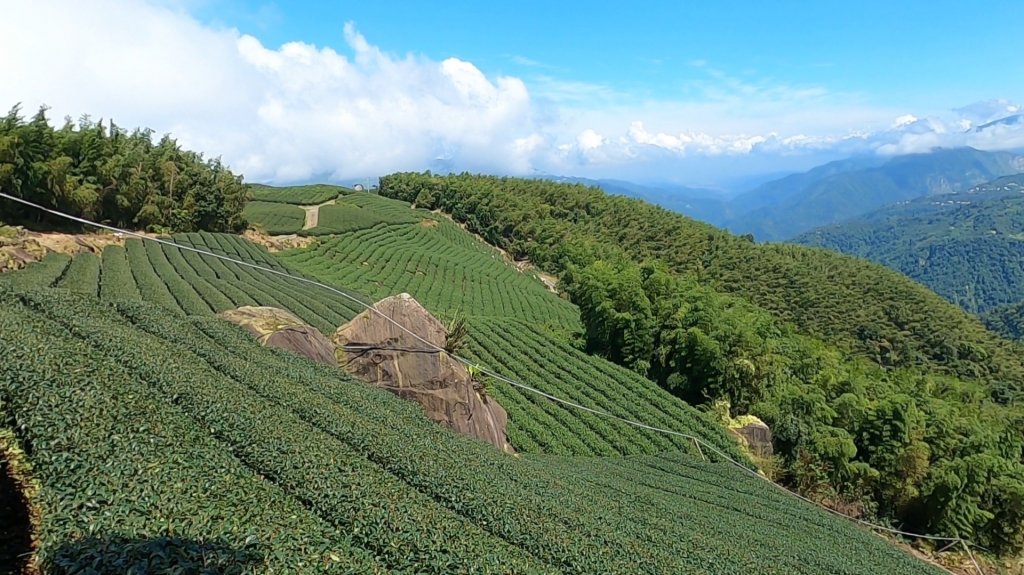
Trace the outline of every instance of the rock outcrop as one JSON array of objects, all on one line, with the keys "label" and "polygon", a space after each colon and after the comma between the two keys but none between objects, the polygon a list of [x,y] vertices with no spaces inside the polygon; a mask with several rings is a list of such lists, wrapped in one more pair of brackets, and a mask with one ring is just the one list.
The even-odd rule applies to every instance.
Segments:
[{"label": "rock outcrop", "polygon": [[339,365],[362,380],[420,404],[429,418],[458,432],[478,438],[510,453],[515,452],[506,439],[507,414],[497,401],[486,396],[481,385],[474,381],[465,366],[436,347],[444,348],[446,333],[444,326],[407,293],[383,299],[374,305],[375,309],[421,337],[432,345],[427,345],[371,310],[365,311],[337,330],[333,337]]},{"label": "rock outcrop", "polygon": [[262,345],[289,350],[317,362],[337,367],[334,347],[326,336],[291,313],[281,309],[269,307],[244,306],[236,309],[222,312],[217,316],[243,327],[259,340]]},{"label": "rock outcrop", "polygon": [[773,455],[772,433],[768,425],[758,418],[751,415],[744,415],[736,418],[729,425],[731,431],[737,435],[745,445],[749,452],[759,458],[766,458]]}]

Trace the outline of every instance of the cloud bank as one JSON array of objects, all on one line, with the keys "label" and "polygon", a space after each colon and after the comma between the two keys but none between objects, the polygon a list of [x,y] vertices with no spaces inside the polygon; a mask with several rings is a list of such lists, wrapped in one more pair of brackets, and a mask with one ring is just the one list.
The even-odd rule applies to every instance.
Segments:
[{"label": "cloud bank", "polygon": [[403,170],[446,169],[521,175],[539,173],[666,179],[692,177],[713,181],[715,169],[734,169],[742,159],[749,170],[781,169],[857,152],[892,154],[926,150],[934,146],[972,145],[983,148],[1024,147],[1024,122],[1018,120],[1021,106],[1003,100],[965,107],[940,116],[919,118],[908,111],[867,106],[851,96],[831,94],[824,88],[739,80],[700,62],[691,64],[704,78],[686,86],[676,99],[639,101],[608,87],[552,77],[550,69],[532,79],[487,75],[470,62],[454,58],[437,61],[422,56],[389,54],[363,37],[352,23],[343,25],[344,53],[298,41],[270,48],[253,36],[202,24],[172,3],[135,0],[13,2],[0,25],[0,107],[22,102],[28,114],[45,102],[55,119],[87,113],[126,126],[148,126],[160,133],[170,132],[185,146],[218,156],[249,180],[282,183],[321,178],[340,180]]}]

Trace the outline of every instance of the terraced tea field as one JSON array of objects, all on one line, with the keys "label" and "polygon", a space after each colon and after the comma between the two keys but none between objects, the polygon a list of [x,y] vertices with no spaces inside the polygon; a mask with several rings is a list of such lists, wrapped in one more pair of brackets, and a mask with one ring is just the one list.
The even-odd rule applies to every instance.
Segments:
[{"label": "terraced tea field", "polygon": [[270,235],[281,235],[298,233],[302,230],[306,219],[305,211],[302,207],[285,203],[278,203],[258,201],[252,201],[247,203],[243,211],[243,217],[253,226]]},{"label": "terraced tea field", "polygon": [[259,185],[249,185],[253,201],[280,203],[298,205],[311,205],[320,204],[346,194],[355,193],[353,190],[339,186],[319,184],[300,186],[275,187]]},{"label": "terraced tea field", "polygon": [[341,234],[367,229],[380,225],[389,225],[418,223],[432,216],[427,212],[417,212],[406,207],[399,210],[384,210],[372,205],[372,200],[367,201],[368,198],[377,198],[368,194],[346,196],[343,201],[319,207],[317,226],[303,231],[303,235],[314,236],[323,236]]},{"label": "terraced tea field", "polygon": [[277,257],[292,267],[332,285],[346,286],[378,299],[398,293],[408,292],[434,313],[449,314],[460,312],[468,316],[513,318],[539,325],[547,325],[567,333],[582,331],[577,307],[551,293],[534,275],[521,272],[505,262],[501,254],[444,218],[431,218],[408,224],[382,224],[325,239],[315,246],[280,253]]},{"label": "terraced tea field", "polygon": [[[615,416],[683,434],[701,437],[740,462],[745,459],[732,439],[716,434],[705,436],[705,431],[720,425],[646,379],[624,368],[588,355],[541,333],[528,323],[505,319],[479,319],[474,321],[469,354],[484,366],[492,367],[504,375],[513,375],[516,381],[542,391]],[[529,452],[569,455],[625,455],[683,450],[698,455],[691,440],[683,437],[637,428],[620,421],[564,407],[543,397],[498,381],[494,385],[494,395],[510,413],[521,413],[527,417],[515,418],[509,432],[511,441],[518,449]]]},{"label": "terraced tea field", "polygon": [[[175,247],[131,238],[124,247],[110,246],[99,257],[82,253],[72,258],[59,254],[50,254],[42,261],[16,273],[0,276],[0,283],[8,282],[21,287],[43,287],[54,286],[96,296],[106,301],[147,301],[162,306],[174,315],[207,315],[245,305],[271,306],[290,310],[308,323],[329,334],[365,308],[350,299],[299,281]],[[196,233],[175,235],[174,241],[181,245],[205,250],[301,277],[300,273],[288,268],[262,248],[235,235]],[[360,301],[373,303],[357,292],[346,292]]]},{"label": "terraced tea field", "polygon": [[254,199],[246,205],[243,214],[250,226],[271,235],[300,234],[304,236],[327,236],[347,233],[371,228],[380,225],[408,224],[434,220],[438,217],[423,210],[412,210],[408,204],[380,197],[375,194],[358,192],[337,186],[314,185],[283,188],[260,186],[251,186]]},{"label": "terraced tea field", "polygon": [[[98,257],[87,253],[71,257],[55,253],[19,272],[0,276],[0,281],[21,289],[54,286],[112,302],[148,302],[161,306],[174,316],[205,316],[244,305],[266,305],[289,310],[328,335],[365,309],[347,298],[309,284],[171,246],[131,238],[124,247],[110,246]],[[734,442],[721,434],[712,422],[653,383],[609,362],[582,353],[521,321],[502,316],[500,307],[486,308],[493,317],[473,317],[467,354],[475,361],[512,379],[592,408],[705,439],[738,459],[743,459]],[[669,450],[695,451],[691,440],[641,429],[585,412],[569,409],[500,381],[494,383],[494,392],[510,415],[510,441],[520,452],[571,455],[651,454]],[[300,275],[265,250],[237,236],[201,233],[176,235],[173,241],[281,271]],[[545,318],[545,307],[569,305],[544,289],[540,288],[515,296],[533,307],[538,318]],[[427,228],[453,234],[449,241],[476,250],[475,239],[454,228]],[[488,260],[490,268],[535,282],[499,261]],[[356,292],[347,291],[352,297],[370,304],[371,299]],[[628,405],[615,405],[618,400],[632,402]]]},{"label": "terraced tea field", "polygon": [[[589,573],[838,574],[933,575],[940,573],[858,527],[827,514],[728,464],[706,463],[686,454],[615,458],[512,457],[427,421],[417,407],[385,392],[354,382],[336,370],[260,346],[240,329],[208,317],[183,317],[146,302],[103,303],[93,295],[58,289],[14,289],[0,283],[0,346],[7,351],[0,365],[0,411],[30,455],[41,513],[37,534],[44,573],[153,571],[286,573]],[[59,260],[34,266],[34,278],[52,277]],[[75,266],[82,284],[93,275],[91,263]]]}]

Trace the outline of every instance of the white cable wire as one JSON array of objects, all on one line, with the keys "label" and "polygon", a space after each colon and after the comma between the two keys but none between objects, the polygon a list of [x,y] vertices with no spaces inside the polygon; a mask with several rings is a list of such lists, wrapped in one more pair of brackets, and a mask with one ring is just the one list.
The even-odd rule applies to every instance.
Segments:
[{"label": "white cable wire", "polygon": [[[567,406],[603,417],[610,418],[635,427],[689,439],[709,449],[723,459],[752,476],[765,481],[787,494],[835,515],[855,522],[869,528],[907,537],[937,541],[958,542],[963,544],[979,572],[984,575],[970,551],[970,542],[958,537],[944,537],[913,533],[879,525],[839,512],[781,486],[731,458],[714,446],[696,436],[672,430],[660,428],[618,416],[606,411],[587,407],[550,394],[508,378],[457,355],[448,354],[454,359],[468,366],[472,366],[483,373],[510,385]],[[39,205],[24,199],[0,192],[0,197],[5,198],[56,216],[90,226],[115,232],[212,257],[319,287],[341,296],[376,314],[419,341],[440,353],[445,350],[420,336],[369,304],[333,286],[242,260],[166,240],[92,221]]]}]

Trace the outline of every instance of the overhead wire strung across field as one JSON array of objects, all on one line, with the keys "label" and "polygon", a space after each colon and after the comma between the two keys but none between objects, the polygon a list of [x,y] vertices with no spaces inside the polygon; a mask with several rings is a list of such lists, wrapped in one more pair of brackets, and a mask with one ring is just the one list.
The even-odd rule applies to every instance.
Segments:
[{"label": "overhead wire strung across field", "polygon": [[730,457],[720,450],[694,435],[654,426],[619,416],[603,410],[588,407],[566,399],[558,397],[504,376],[463,357],[450,353],[399,323],[370,304],[343,290],[324,283],[221,254],[96,222],[46,207],[15,196],[0,192],[0,198],[4,198],[64,219],[85,225],[200,254],[319,287],[349,300],[379,316],[396,327],[437,352],[444,352],[461,363],[504,383],[545,398],[565,406],[617,421],[638,428],[692,440],[703,457],[702,446],[739,469],[774,486],[783,492],[835,515],[872,529],[902,536],[948,543],[944,550],[957,543],[963,547],[974,567],[980,575],[985,575],[970,548],[973,544],[959,537],[946,537],[915,533],[875,524],[830,508],[785,488]]}]

